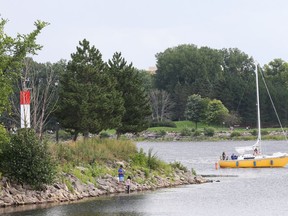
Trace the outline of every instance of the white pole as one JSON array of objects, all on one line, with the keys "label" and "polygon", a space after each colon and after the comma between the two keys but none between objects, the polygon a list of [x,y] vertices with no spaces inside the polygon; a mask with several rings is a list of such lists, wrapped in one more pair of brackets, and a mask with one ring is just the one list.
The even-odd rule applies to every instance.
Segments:
[{"label": "white pole", "polygon": [[261,128],[260,113],[260,106],[259,91],[258,75],[258,66],[256,63],[255,75],[256,73],[256,88],[257,104],[257,115],[258,131],[258,138],[257,142],[259,146],[260,149],[261,147]]}]

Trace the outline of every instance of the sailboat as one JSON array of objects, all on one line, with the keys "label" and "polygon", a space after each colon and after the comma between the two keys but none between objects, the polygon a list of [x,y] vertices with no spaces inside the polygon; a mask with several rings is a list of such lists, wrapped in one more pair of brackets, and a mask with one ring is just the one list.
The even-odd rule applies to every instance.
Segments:
[{"label": "sailboat", "polygon": [[260,112],[259,89],[258,79],[258,75],[257,64],[255,72],[256,76],[257,109],[258,133],[257,140],[255,144],[251,146],[240,147],[236,147],[236,150],[239,154],[239,156],[233,155],[231,159],[224,154],[218,163],[221,168],[266,168],[283,167],[287,165],[288,161],[288,154],[279,152],[268,155],[262,154],[261,147],[261,133]]}]

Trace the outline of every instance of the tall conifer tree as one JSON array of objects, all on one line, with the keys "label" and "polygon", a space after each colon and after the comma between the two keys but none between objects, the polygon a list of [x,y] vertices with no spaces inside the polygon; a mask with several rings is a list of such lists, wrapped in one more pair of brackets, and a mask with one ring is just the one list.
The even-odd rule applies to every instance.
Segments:
[{"label": "tall conifer tree", "polygon": [[58,117],[61,119],[61,123],[63,127],[72,129],[77,137],[77,133],[82,133],[87,134],[88,132],[95,133],[112,128],[119,127],[124,112],[123,101],[121,95],[116,89],[116,81],[113,77],[108,75],[106,64],[103,62],[101,53],[94,46],[90,46],[88,41],[84,39],[77,48],[77,52],[71,55],[72,59],[68,64],[66,72],[61,76],[60,83],[60,88]]},{"label": "tall conifer tree", "polygon": [[121,121],[121,125],[116,128],[116,132],[118,136],[121,134],[129,132],[134,133],[140,132],[148,128],[149,124],[148,118],[150,117],[151,113],[151,107],[148,96],[144,88],[141,83],[139,73],[132,65],[132,63],[128,65],[124,58],[120,55],[122,54],[116,52],[113,56],[112,60],[109,60],[108,63],[109,71],[112,76],[116,78],[117,82],[117,90],[122,93],[122,98],[124,99],[124,103],[125,111]]}]

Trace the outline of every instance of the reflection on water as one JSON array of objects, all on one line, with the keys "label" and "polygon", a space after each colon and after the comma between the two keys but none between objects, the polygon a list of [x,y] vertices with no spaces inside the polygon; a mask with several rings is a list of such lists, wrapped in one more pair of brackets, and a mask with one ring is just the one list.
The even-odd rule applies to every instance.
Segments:
[{"label": "reflection on water", "polygon": [[[106,216],[160,216],[179,215],[184,216],[189,215],[212,216],[234,215],[232,216],[285,215],[288,210],[288,185],[287,174],[288,168],[270,169],[222,169],[216,170],[214,165],[223,150],[232,155],[235,146],[244,146],[254,142],[197,142],[190,143],[178,142],[156,143],[142,142],[137,145],[147,151],[151,147],[158,156],[168,162],[179,161],[184,164],[189,168],[194,168],[199,174],[236,175],[240,177],[213,178],[221,181],[219,182],[197,185],[190,185],[173,188],[168,188],[155,191],[118,195],[103,198],[98,198],[70,204],[56,205],[51,205],[44,208],[28,209],[32,207],[27,207],[26,211],[9,213],[8,208],[0,214],[14,216],[18,215],[25,216],[46,216],[51,215],[60,216],[64,215],[75,216],[93,216],[97,215]],[[288,152],[288,144],[284,142],[275,142],[272,146],[270,142],[264,142],[263,145],[265,152],[270,153],[280,151]]]}]

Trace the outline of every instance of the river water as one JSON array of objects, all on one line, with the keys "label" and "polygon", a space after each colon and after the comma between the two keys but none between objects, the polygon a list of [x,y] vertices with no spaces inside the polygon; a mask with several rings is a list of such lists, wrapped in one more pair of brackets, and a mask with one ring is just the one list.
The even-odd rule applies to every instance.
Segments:
[{"label": "river water", "polygon": [[[288,210],[288,167],[283,168],[245,169],[215,169],[215,163],[218,159],[223,151],[229,154],[233,153],[236,146],[241,146],[252,145],[254,142],[242,141],[230,141],[228,142],[141,142],[137,144],[138,148],[142,148],[146,153],[151,147],[158,157],[168,162],[178,161],[182,163],[190,169],[192,168],[196,170],[197,174],[216,175],[237,175],[237,177],[217,177],[211,178],[215,182],[198,185],[189,185],[172,188],[167,188],[154,191],[134,193],[127,195],[116,195],[109,197],[90,199],[75,203],[45,206],[28,206],[13,208],[0,209],[0,214],[14,216],[19,215],[28,216],[58,216],[62,215],[77,216],[168,216],[173,215],[189,216],[193,215],[198,216],[224,216],[228,215],[239,216],[271,216],[283,216],[287,214]],[[288,152],[288,146],[287,142],[279,141],[274,142],[270,141],[262,142],[263,150],[267,154],[280,151],[284,152]]]}]

